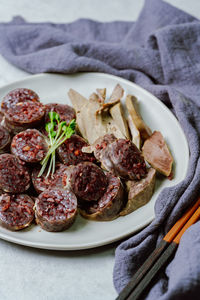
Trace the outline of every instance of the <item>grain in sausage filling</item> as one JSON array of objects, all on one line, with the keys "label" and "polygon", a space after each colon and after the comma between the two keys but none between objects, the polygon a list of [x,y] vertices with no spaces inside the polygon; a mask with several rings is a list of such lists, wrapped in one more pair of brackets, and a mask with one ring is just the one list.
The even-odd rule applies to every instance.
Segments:
[{"label": "grain in sausage filling", "polygon": [[52,190],[48,189],[41,193],[36,200],[35,205],[35,211],[36,221],[44,230],[49,231],[62,231],[70,227],[74,223],[77,212],[77,199],[73,192],[66,190],[56,189]]},{"label": "grain in sausage filling", "polygon": [[10,230],[19,230],[29,226],[30,225],[34,218],[34,209],[33,211],[34,202],[31,198],[31,197],[25,194],[7,194],[5,193],[0,196],[0,224],[4,227]]},{"label": "grain in sausage filling", "polygon": [[11,152],[22,160],[26,162],[33,163],[41,161],[45,156],[47,152],[48,148],[48,146],[43,135],[37,130],[35,129],[28,129],[24,131],[23,131],[16,135],[14,137],[11,144]]},{"label": "grain in sausage filling", "polygon": [[29,171],[24,162],[23,162],[12,154],[1,154],[0,157],[0,187],[4,192],[17,193],[22,193],[28,189],[30,185],[30,178]]}]

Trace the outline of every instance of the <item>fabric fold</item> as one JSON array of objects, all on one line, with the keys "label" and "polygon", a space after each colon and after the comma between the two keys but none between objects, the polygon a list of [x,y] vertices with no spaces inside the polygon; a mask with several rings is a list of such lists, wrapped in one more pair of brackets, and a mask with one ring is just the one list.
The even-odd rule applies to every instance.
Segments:
[{"label": "fabric fold", "polygon": [[[16,17],[9,23],[0,23],[0,53],[9,61],[18,67],[31,73],[51,72],[70,73],[89,71],[110,73],[128,79],[145,88],[156,96],[175,114],[181,125],[187,138],[190,150],[190,157],[189,166],[186,178],[180,183],[173,187],[164,189],[160,194],[155,205],[155,220],[143,230],[120,244],[116,250],[115,264],[113,277],[116,290],[120,292],[137,269],[148,256],[172,225],[180,216],[182,212],[198,195],[200,183],[200,90],[199,86],[200,78],[200,24],[199,20],[176,8],[160,0],[147,0],[136,22],[123,22],[119,21],[103,23],[92,20],[82,19],[66,24],[38,23],[28,23],[20,17]],[[200,287],[200,268],[198,264],[200,249],[200,241],[199,234],[200,226],[199,222],[190,228],[183,238],[173,260],[161,273],[151,289],[146,293],[145,298],[149,300],[190,299],[198,299]]]}]

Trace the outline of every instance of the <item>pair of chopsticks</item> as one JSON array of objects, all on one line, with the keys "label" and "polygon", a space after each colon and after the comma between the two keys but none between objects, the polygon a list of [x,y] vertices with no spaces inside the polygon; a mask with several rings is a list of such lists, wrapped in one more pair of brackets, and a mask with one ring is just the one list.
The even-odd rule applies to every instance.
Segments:
[{"label": "pair of chopsticks", "polygon": [[122,291],[119,295],[116,300],[136,300],[140,298],[153,279],[164,265],[166,264],[169,259],[175,252],[179,244],[181,238],[185,231],[200,218],[200,197],[193,206],[187,210],[185,214],[179,219],[165,236],[156,248],[150,255],[147,259],[134,275],[130,281],[127,285]]}]

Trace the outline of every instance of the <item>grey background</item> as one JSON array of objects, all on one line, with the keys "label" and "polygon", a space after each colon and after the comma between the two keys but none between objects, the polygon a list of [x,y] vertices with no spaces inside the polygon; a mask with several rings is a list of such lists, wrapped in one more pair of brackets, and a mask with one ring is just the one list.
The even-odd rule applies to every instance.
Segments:
[{"label": "grey background", "polygon": [[[31,300],[35,299],[40,300],[65,300],[69,299],[82,300],[98,300],[102,299],[109,300],[114,299],[116,296],[112,281],[112,276],[114,260],[114,253],[117,243],[96,249],[81,251],[59,252],[34,249],[17,245],[0,240],[0,300]],[[133,0],[36,0],[0,0],[0,22],[5,22],[11,20],[14,15],[22,15],[27,21],[38,22],[46,21],[57,22],[71,22],[79,18],[90,18],[102,21],[124,20],[131,21],[135,21],[145,1]],[[23,71],[16,68],[7,62],[4,58],[0,56],[0,86],[25,77],[30,75]],[[190,13],[200,19],[200,1],[196,0],[172,0],[166,1]]]}]

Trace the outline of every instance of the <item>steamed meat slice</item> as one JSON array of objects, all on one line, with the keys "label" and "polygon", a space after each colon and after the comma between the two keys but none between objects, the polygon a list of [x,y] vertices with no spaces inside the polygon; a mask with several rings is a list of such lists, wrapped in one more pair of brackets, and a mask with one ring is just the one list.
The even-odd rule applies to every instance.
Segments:
[{"label": "steamed meat slice", "polygon": [[82,136],[83,137],[87,139],[86,133],[86,129],[83,117],[84,111],[84,109],[83,108],[87,106],[88,100],[80,94],[74,90],[72,89],[70,89],[68,93],[68,95],[74,108],[76,112],[76,121],[78,128],[78,130]]},{"label": "steamed meat slice", "polygon": [[101,100],[101,104],[103,104],[106,98],[106,88],[102,88],[102,89],[97,88],[96,90],[100,100]]},{"label": "steamed meat slice", "polygon": [[125,207],[119,214],[123,216],[129,214],[135,210],[149,202],[151,198],[154,191],[155,183],[155,177],[156,173],[155,169],[151,168],[148,171],[147,176],[139,181],[127,181],[126,186],[127,184],[128,195],[128,199],[127,203]]},{"label": "steamed meat slice", "polygon": [[98,113],[99,113],[104,110],[107,110],[114,105],[120,102],[120,101],[124,94],[124,89],[119,85],[121,84],[117,84],[113,90],[113,91],[110,97],[108,102],[104,103],[103,104],[97,112]]},{"label": "steamed meat slice", "polygon": [[[121,116],[113,118],[108,111],[108,109],[104,110],[104,105],[105,89],[98,89],[98,94],[102,94],[102,100],[95,92],[90,96],[88,100],[75,91],[70,89],[68,94],[74,107],[76,111],[76,117],[78,128],[82,136],[91,144],[95,142],[100,136],[110,133],[114,133],[117,138],[126,138],[128,135],[128,130],[126,120]],[[118,84],[114,90],[111,96],[111,101],[107,107],[113,106],[116,102],[117,98],[120,102],[120,98],[123,94],[123,89]],[[123,131],[127,133],[125,135]]]},{"label": "steamed meat slice", "polygon": [[173,158],[168,148],[162,135],[159,131],[154,131],[150,138],[147,139],[144,144],[142,149],[143,155],[146,161],[154,168],[159,172],[166,176],[170,175],[172,170]]},{"label": "steamed meat slice", "polygon": [[110,103],[115,103],[119,101],[123,96],[124,95],[124,91],[120,84],[117,84],[114,89],[110,97],[109,102]]},{"label": "steamed meat slice", "polygon": [[145,140],[152,134],[151,130],[145,123],[140,115],[140,114],[137,108],[137,98],[132,95],[127,95],[126,100],[126,106],[131,118],[132,123],[133,122],[140,133],[142,139]]},{"label": "steamed meat slice", "polygon": [[[90,144],[94,142],[99,136],[98,131],[97,133],[96,123],[97,119],[96,116],[96,112],[100,107],[99,98],[97,94],[95,93],[93,93],[89,98],[89,100],[85,108],[85,110],[83,114],[83,118],[86,130],[87,139]],[[102,125],[101,127],[97,129],[100,130],[100,131],[104,129]]]},{"label": "steamed meat slice", "polygon": [[81,109],[86,103],[87,105],[88,100],[76,91],[72,89],[70,89],[68,93],[68,95],[75,110],[77,111]]},{"label": "steamed meat slice", "polygon": [[112,118],[108,112],[101,112],[101,114],[97,115],[96,118],[96,130],[97,128],[98,137],[104,136],[106,134],[113,134],[118,138],[125,138],[125,137],[113,118]]},{"label": "steamed meat slice", "polygon": [[140,133],[136,126],[135,125],[132,121],[132,119],[130,115],[129,114],[127,119],[129,127],[131,134],[131,138],[132,142],[136,145],[139,150],[141,146],[141,144]]},{"label": "steamed meat slice", "polygon": [[120,130],[122,134],[123,134],[125,138],[130,139],[130,136],[128,127],[127,122],[125,118],[122,106],[120,102],[114,105],[114,106],[110,108],[110,113],[114,121]]}]

